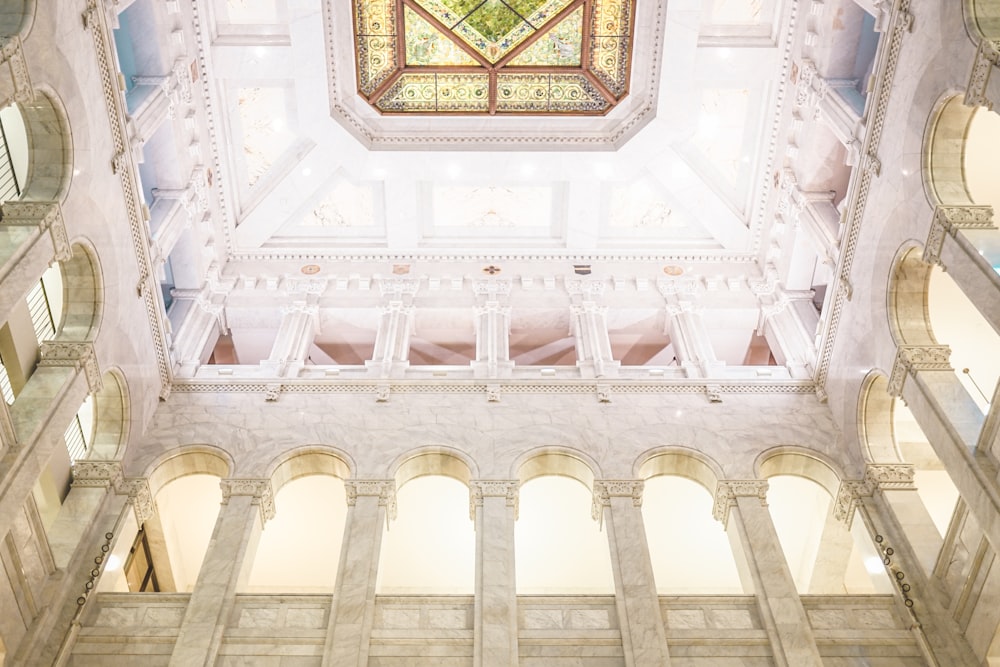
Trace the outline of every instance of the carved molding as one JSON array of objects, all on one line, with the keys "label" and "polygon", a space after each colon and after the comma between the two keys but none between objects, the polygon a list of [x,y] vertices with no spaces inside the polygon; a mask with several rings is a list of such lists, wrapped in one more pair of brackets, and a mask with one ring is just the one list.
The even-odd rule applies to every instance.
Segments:
[{"label": "carved molding", "polygon": [[7,36],[6,41],[0,49],[0,62],[6,62],[13,86],[13,93],[10,99],[0,100],[0,106],[7,106],[11,101],[20,104],[28,104],[33,102],[36,97],[31,83],[20,36]]},{"label": "carved molding", "polygon": [[596,520],[601,520],[603,516],[603,508],[611,506],[611,498],[618,497],[631,498],[633,507],[639,508],[642,504],[642,496],[644,489],[644,480],[595,480],[593,485],[592,518]]},{"label": "carved molding", "polygon": [[512,289],[512,279],[503,279],[491,278],[489,279],[480,279],[472,281],[472,286],[474,294],[478,296],[486,296],[488,301],[496,301],[498,296],[509,296]]},{"label": "carved molding", "polygon": [[119,494],[127,495],[131,502],[137,523],[141,526],[145,521],[153,517],[157,513],[157,508],[149,487],[147,478],[130,478],[124,480],[121,485],[117,490]]},{"label": "carved molding", "polygon": [[264,479],[221,479],[220,483],[222,494],[222,504],[227,504],[232,496],[249,496],[253,498],[252,505],[258,505],[261,515],[262,524],[273,518],[275,514],[275,509],[273,497],[273,492],[270,480]]},{"label": "carved molding", "polygon": [[122,486],[124,479],[121,461],[109,461],[87,460],[82,459],[75,462],[72,469],[73,477],[72,486],[88,488],[113,488],[117,490]]},{"label": "carved molding", "polygon": [[901,397],[905,381],[907,376],[922,371],[951,371],[952,367],[949,362],[950,348],[944,345],[930,346],[900,345],[897,350],[897,354],[890,377],[887,392],[894,397]]},{"label": "carved molding", "polygon": [[83,371],[86,377],[89,392],[93,394],[99,393],[103,387],[102,376],[92,342],[79,342],[45,341],[40,345],[40,356],[39,367],[71,367],[79,371]]},{"label": "carved molding", "polygon": [[419,289],[420,283],[419,278],[409,278],[396,277],[392,278],[382,278],[377,280],[382,297],[393,299],[401,299],[406,296],[413,297]]},{"label": "carved molding", "polygon": [[861,497],[871,496],[873,491],[871,484],[863,480],[843,480],[838,490],[834,508],[834,516],[835,520],[851,525],[856,507]]},{"label": "carved molding", "polygon": [[933,218],[925,245],[922,258],[925,263],[940,264],[940,254],[947,235],[956,236],[959,230],[966,229],[995,229],[993,222],[993,210],[991,206],[937,206]]},{"label": "carved molding", "polygon": [[506,506],[513,509],[515,521],[519,516],[519,492],[520,482],[516,480],[473,480],[469,481],[470,503],[469,509],[470,519],[476,520],[476,507],[483,507],[483,498],[488,497],[501,497],[506,499]]},{"label": "carved molding", "polygon": [[347,501],[347,505],[351,507],[356,506],[358,497],[364,496],[369,497],[378,497],[378,505],[386,508],[387,520],[393,520],[397,517],[396,488],[394,480],[344,480]]},{"label": "carved molding", "polygon": [[763,507],[767,505],[766,498],[769,485],[767,480],[749,479],[751,480],[720,480],[717,487],[713,509],[713,517],[722,523],[724,527],[728,524],[728,520],[731,508],[736,505],[736,498],[741,497],[755,497],[759,499]]},{"label": "carved molding", "polygon": [[989,109],[993,108],[994,101],[987,98],[987,91],[989,80],[993,67],[1000,66],[1000,40],[982,39],[977,50],[963,103],[968,106],[981,106]]},{"label": "carved molding", "polygon": [[915,490],[915,466],[908,464],[869,464],[866,468],[862,480],[846,480],[842,481],[837,493],[834,508],[834,516],[835,520],[846,523],[849,527],[861,498],[873,496],[877,492],[889,490]]},{"label": "carved molding", "polygon": [[44,231],[48,229],[54,250],[54,258],[58,261],[68,261],[73,256],[62,213],[61,206],[58,202],[34,202],[10,201],[3,203],[2,208],[3,215],[0,221],[3,225],[26,226],[35,226]]}]

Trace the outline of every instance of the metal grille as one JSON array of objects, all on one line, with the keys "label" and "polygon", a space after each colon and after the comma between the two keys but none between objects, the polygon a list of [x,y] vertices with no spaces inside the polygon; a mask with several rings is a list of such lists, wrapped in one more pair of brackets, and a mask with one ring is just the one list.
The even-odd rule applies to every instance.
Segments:
[{"label": "metal grille", "polygon": [[79,459],[85,458],[87,450],[87,446],[86,439],[79,416],[75,416],[64,434],[64,438],[71,462],[74,463]]},{"label": "metal grille", "polygon": [[7,141],[6,131],[1,121],[0,123],[0,157],[0,202],[16,200],[20,198],[21,190],[14,170],[12,157],[10,151]]},{"label": "metal grille", "polygon": [[7,370],[3,362],[2,358],[0,358],[0,394],[9,406],[14,403],[15,398],[10,381]]},{"label": "metal grille", "polygon": [[54,337],[56,333],[54,322],[43,282],[39,281],[28,294],[27,301],[36,337],[39,344]]}]

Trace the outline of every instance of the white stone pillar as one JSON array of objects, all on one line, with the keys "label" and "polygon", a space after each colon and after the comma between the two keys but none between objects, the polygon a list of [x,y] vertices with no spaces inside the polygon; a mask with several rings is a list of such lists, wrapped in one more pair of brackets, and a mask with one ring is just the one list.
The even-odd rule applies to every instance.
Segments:
[{"label": "white stone pillar", "polygon": [[807,192],[799,189],[796,178],[790,169],[786,169],[782,175],[781,186],[782,192],[778,208],[779,212],[786,216],[806,233],[820,261],[831,266],[831,272],[836,264],[839,253],[839,245],[841,230],[840,215],[832,201],[835,193],[830,191],[816,192]]},{"label": "white stone pillar", "polygon": [[801,108],[813,120],[823,123],[848,151],[847,165],[859,164],[862,141],[860,123],[860,115],[850,106],[842,95],[835,90],[839,87],[854,87],[855,81],[828,80],[819,74],[814,63],[808,59],[803,59],[798,65],[798,77],[795,95],[795,106]]},{"label": "white stone pillar", "polygon": [[378,280],[381,293],[386,302],[382,307],[372,360],[366,362],[369,372],[383,378],[402,376],[409,364],[408,359],[411,333],[413,329],[414,313],[413,299],[419,287],[419,281],[414,279],[399,278]]},{"label": "white stone pillar", "polygon": [[576,346],[577,364],[583,377],[616,377],[621,363],[614,360],[611,348],[606,319],[607,308],[592,301],[584,301],[580,304],[571,304],[571,324]]},{"label": "white stone pillar", "polygon": [[616,599],[626,663],[635,667],[667,667],[670,663],[663,617],[657,594],[641,510],[642,495],[644,484],[643,480],[594,480],[593,516],[606,524],[616,589]]},{"label": "white stone pillar", "polygon": [[[817,358],[816,339],[816,330],[818,323],[818,317],[812,304],[812,293],[796,293],[783,291],[774,302],[761,305],[761,324],[759,329],[765,337],[778,363],[786,366],[793,378],[811,378],[815,371]],[[806,316],[813,314],[807,325],[803,320],[803,310]],[[772,300],[770,296],[764,296],[765,300]]]},{"label": "white stone pillar", "polygon": [[837,495],[834,516],[853,529],[860,522],[865,536],[876,548],[887,574],[894,593],[911,615],[911,629],[928,664],[968,667],[980,665],[938,591],[938,587],[932,576],[933,564],[929,570],[917,551],[927,549],[928,529],[936,532],[928,516],[912,485],[912,465],[868,465],[863,480],[843,482]]},{"label": "white stone pillar", "polygon": [[515,480],[471,480],[470,485],[470,513],[475,522],[476,538],[476,578],[474,622],[474,667],[514,666],[518,665],[518,628],[515,565],[514,538],[518,507],[519,482]]},{"label": "white stone pillar", "polygon": [[295,377],[304,365],[309,349],[319,330],[318,306],[304,301],[297,301],[282,308],[282,318],[277,336],[268,359],[260,363],[265,375]]},{"label": "white stone pillar", "polygon": [[384,523],[396,517],[395,481],[390,480],[345,480],[348,509],[345,531],[327,637],[322,663],[323,667],[367,667],[369,647],[375,609],[375,588]]},{"label": "white stone pillar", "polygon": [[[192,303],[185,318],[172,336],[171,353],[175,374],[181,377],[193,377],[198,368],[214,347],[221,333],[225,330],[224,315],[224,305],[220,301],[222,295],[213,295],[206,289],[191,298]],[[175,297],[179,300],[187,297]]]},{"label": "white stone pillar", "polygon": [[955,374],[948,361],[950,351],[947,346],[922,346],[900,345],[888,385],[888,394],[903,399],[993,548],[1000,546],[1000,490],[997,485],[996,462],[988,452],[977,451],[977,443],[984,421],[983,415]]},{"label": "white stone pillar", "polygon": [[1000,238],[1000,232],[993,222],[993,211],[991,206],[937,206],[924,249],[923,262],[936,263],[948,272],[962,290],[977,307],[985,319],[1000,333],[1000,276],[989,261],[978,251],[964,231],[968,230]]},{"label": "white stone pillar", "polygon": [[720,377],[724,371],[725,363],[716,358],[709,336],[700,312],[691,302],[668,303],[667,308],[669,319],[669,334],[678,363],[685,369],[689,377]]},{"label": "white stone pillar", "polygon": [[130,142],[134,149],[137,162],[143,162],[142,148],[155,133],[173,114],[173,108],[168,93],[171,86],[171,78],[167,75],[161,76],[133,76],[133,83],[137,86],[147,87],[149,91],[135,110],[130,114],[129,121]]},{"label": "white stone pillar", "polygon": [[173,667],[215,666],[224,631],[233,608],[237,591],[249,575],[257,540],[264,524],[275,515],[270,481],[258,479],[222,479],[221,483],[223,498],[212,536],[178,633],[178,637],[169,664]]},{"label": "white stone pillar", "polygon": [[510,377],[514,364],[509,358],[509,340],[511,308],[496,301],[488,301],[483,304],[475,306],[476,358],[472,365],[475,377],[488,378]]},{"label": "white stone pillar", "polygon": [[728,530],[733,530],[746,560],[754,586],[756,599],[763,623],[770,639],[775,662],[778,667],[822,667],[823,663],[818,651],[810,623],[802,604],[767,507],[766,496],[768,485],[767,480],[720,480],[716,494],[714,515]]},{"label": "white stone pillar", "polygon": [[68,261],[72,256],[72,250],[67,235],[60,205],[56,202],[32,202],[10,201],[3,204],[0,219],[0,322],[7,321],[11,311],[38,282],[44,273],[54,261]]}]

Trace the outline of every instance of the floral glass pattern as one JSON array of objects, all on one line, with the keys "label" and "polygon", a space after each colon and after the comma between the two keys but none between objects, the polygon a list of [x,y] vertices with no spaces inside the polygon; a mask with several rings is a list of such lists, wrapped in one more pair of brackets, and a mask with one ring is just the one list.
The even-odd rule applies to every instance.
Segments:
[{"label": "floral glass pattern", "polygon": [[359,92],[382,114],[561,114],[590,115],[607,113],[628,93],[635,0],[353,0]]}]

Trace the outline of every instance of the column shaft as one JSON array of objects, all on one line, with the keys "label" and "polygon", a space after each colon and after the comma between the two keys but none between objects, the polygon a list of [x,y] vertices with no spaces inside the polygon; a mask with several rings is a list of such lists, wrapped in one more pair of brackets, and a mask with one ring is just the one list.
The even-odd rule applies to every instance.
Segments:
[{"label": "column shaft", "polygon": [[391,301],[383,310],[380,320],[372,360],[366,365],[375,369],[385,378],[395,373],[401,373],[408,365],[410,333],[412,328],[413,316],[413,306],[406,304],[402,301]]},{"label": "column shaft", "polygon": [[223,500],[212,536],[178,634],[178,638],[169,665],[176,667],[210,666],[215,664],[223,634],[234,606],[237,589],[249,574],[256,541],[265,520],[274,514],[269,481],[263,480],[223,480]]},{"label": "column shaft", "polygon": [[[982,255],[964,232],[958,230],[953,234],[946,234],[940,252],[940,262],[961,289],[977,307],[981,315],[989,322],[996,332],[1000,335],[1000,276],[987,258]],[[994,235],[1000,239],[1000,230],[995,230],[977,232],[977,233]]]},{"label": "column shaft", "polygon": [[479,667],[515,667],[518,663],[518,630],[514,544],[514,528],[517,512],[517,481],[473,480],[470,488],[476,531],[476,581],[474,635],[474,666]]},{"label": "column shaft", "polygon": [[498,378],[504,370],[507,374],[513,366],[509,359],[510,307],[502,305],[496,301],[489,301],[481,306],[477,306],[475,318],[476,332],[476,358],[473,364],[477,377]]},{"label": "column shaft", "polygon": [[268,359],[261,364],[272,375],[296,374],[306,360],[310,346],[315,338],[317,331],[318,310],[316,306],[310,306],[304,303],[297,303],[284,310],[279,330]]},{"label": "column shaft", "polygon": [[57,203],[43,202],[10,202],[3,203],[0,225],[0,322],[7,321],[11,311],[25,296],[54,261],[68,260],[72,255],[62,216],[61,208]]},{"label": "column shaft", "polygon": [[606,307],[599,306],[593,301],[585,301],[579,305],[571,305],[572,328],[575,339],[577,355],[577,365],[586,374],[593,373],[593,377],[615,376],[620,363],[613,359],[606,319]]},{"label": "column shaft", "polygon": [[327,667],[366,667],[375,609],[375,589],[384,521],[395,514],[394,483],[390,481],[348,481],[346,483],[348,496],[348,511],[345,532],[322,666]]},{"label": "column shaft", "polygon": [[670,338],[679,364],[686,369],[690,377],[712,377],[720,374],[724,363],[717,359],[705,326],[700,314],[687,305],[667,306],[670,317]]},{"label": "column shaft", "polygon": [[603,518],[607,530],[616,587],[616,600],[626,664],[635,667],[665,667],[670,665],[664,622],[657,594],[641,510],[642,482],[634,480],[612,481],[595,481],[595,518]]}]

